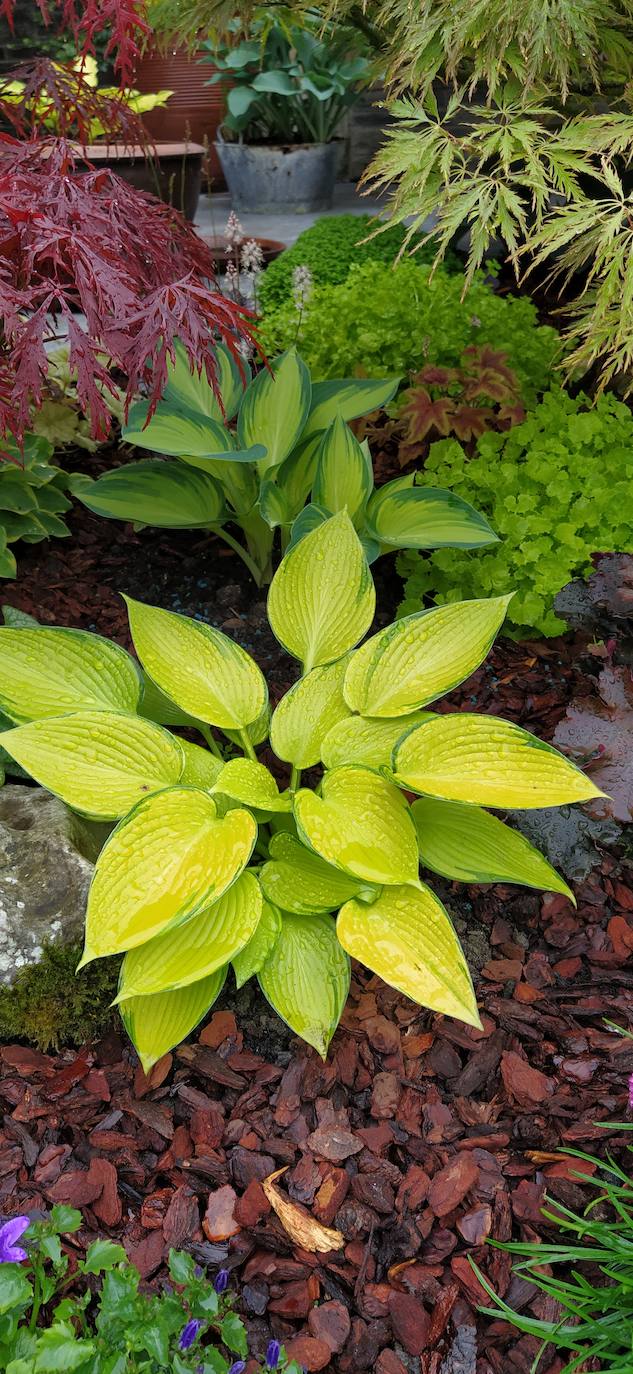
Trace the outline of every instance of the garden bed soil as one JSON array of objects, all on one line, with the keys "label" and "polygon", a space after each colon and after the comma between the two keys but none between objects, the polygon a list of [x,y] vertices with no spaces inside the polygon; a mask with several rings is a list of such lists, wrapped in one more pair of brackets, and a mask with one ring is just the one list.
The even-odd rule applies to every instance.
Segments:
[{"label": "garden bed soil", "polygon": [[[510,1304],[542,1316],[553,1316],[552,1303],[511,1272],[510,1257],[485,1245],[486,1238],[553,1236],[540,1211],[545,1193],[568,1206],[582,1207],[589,1197],[574,1175],[581,1164],[558,1156],[560,1148],[622,1151],[622,1137],[595,1124],[624,1119],[633,1045],[605,1027],[605,1017],[625,1027],[633,1021],[633,880],[625,853],[596,848],[576,888],[577,910],[564,898],[511,887],[467,888],[437,880],[434,884],[451,912],[477,976],[482,1032],[424,1011],[357,966],[349,1002],[325,1064],[275,1017],[254,986],[225,993],[197,1038],[168,1055],[145,1078],[123,1033],[116,1027],[98,1044],[56,1055],[17,1045],[0,1048],[0,1214],[40,1211],[59,1201],[81,1207],[84,1227],[67,1242],[71,1255],[81,1252],[97,1232],[120,1239],[147,1282],[160,1283],[169,1246],[191,1248],[201,1263],[229,1267],[256,1355],[274,1333],[306,1369],[385,1374],[528,1374],[538,1342],[475,1314],[484,1294],[468,1261],[471,1255]],[[74,539],[21,552],[19,582],[5,587],[4,599],[46,622],[93,629],[128,644],[127,621],[118,590],[213,621],[255,654],[269,679],[273,701],[291,684],[292,668],[267,628],[264,602],[231,552],[193,533],[133,532],[77,509],[71,516]],[[501,640],[488,661],[450,702],[515,719],[548,740],[584,677],[583,643],[569,638],[529,645]],[[319,1255],[293,1243],[264,1194],[261,1180],[287,1165],[278,1187],[313,1217],[343,1233],[341,1249]],[[386,559],[379,566],[384,620],[394,612],[399,584]],[[557,1374],[562,1361],[546,1356],[542,1369]]]}]

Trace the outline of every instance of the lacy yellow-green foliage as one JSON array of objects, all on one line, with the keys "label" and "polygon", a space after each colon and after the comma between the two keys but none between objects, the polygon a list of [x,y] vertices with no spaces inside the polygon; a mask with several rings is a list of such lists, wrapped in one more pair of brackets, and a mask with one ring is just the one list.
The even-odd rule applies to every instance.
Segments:
[{"label": "lacy yellow-green foliage", "polygon": [[[375,613],[375,587],[362,545],[347,513],[340,510],[297,541],[282,561],[269,588],[268,613],[273,633],[296,661],[300,676],[270,717],[266,682],[256,662],[228,637],[208,624],[128,599],[132,638],[144,673],[124,650],[88,632],[32,627],[0,629],[0,706],[17,724],[2,735],[4,748],[26,771],[80,814],[118,822],[98,858],[88,904],[83,964],[124,953],[117,999],[121,1016],[146,1068],[191,1031],[213,1004],[232,964],[238,984],[255,974],[269,1002],[292,1028],[324,1056],[347,999],[351,955],[422,1005],[479,1025],[472,982],[450,918],[419,868],[472,882],[514,882],[570,894],[564,881],[525,839],[483,808],[540,807],[579,802],[600,794],[589,779],[563,756],[514,724],[486,715],[432,713],[435,701],[470,676],[487,653],[504,618],[508,597],[457,603],[399,621],[367,638]],[[207,749],[172,733],[178,720],[195,723]],[[280,763],[274,775],[256,756],[267,737]],[[302,786],[301,770],[326,761],[318,787]]]}]

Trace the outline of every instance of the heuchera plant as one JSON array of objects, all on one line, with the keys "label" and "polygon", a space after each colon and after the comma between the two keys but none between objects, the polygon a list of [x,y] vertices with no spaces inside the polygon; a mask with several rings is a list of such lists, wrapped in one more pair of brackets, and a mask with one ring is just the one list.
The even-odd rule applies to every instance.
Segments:
[{"label": "heuchera plant", "polygon": [[400,396],[392,411],[401,422],[403,441],[400,446],[400,460],[403,465],[419,453],[419,446],[429,437],[454,435],[464,443],[477,438],[490,429],[504,430],[524,419],[525,415],[518,378],[510,367],[505,353],[485,344],[467,346],[458,367],[451,368],[428,364],[414,375],[409,386]]},{"label": "heuchera plant", "polygon": [[[257,664],[240,646],[210,625],[128,599],[131,633],[144,673],[123,649],[87,632],[41,628],[0,628],[0,705],[16,725],[1,736],[4,748],[33,777],[83,815],[118,823],[98,858],[89,896],[83,963],[124,952],[117,1002],[145,1070],[193,1029],[217,998],[231,964],[239,986],[253,975],[280,1016],[324,1056],[346,1002],[352,955],[415,1001],[476,1026],[480,1024],[469,972],[448,914],[419,868],[472,882],[513,882],[571,894],[563,880],[522,836],[482,808],[531,808],[579,802],[601,794],[591,781],[562,755],[513,723],[473,713],[434,714],[428,707],[471,675],[487,653],[504,617],[508,597],[459,603],[410,616],[365,639],[374,619],[376,592],[363,548],[349,515],[343,510],[316,527],[288,551],[271,582],[267,611],[274,635],[300,666],[300,677],[269,715],[267,684]],[[164,726],[195,725],[209,746],[207,751]],[[255,753],[266,740],[277,761],[274,774]],[[287,767],[286,786],[276,780]]]},{"label": "heuchera plant", "polygon": [[[346,422],[385,404],[394,395],[399,379],[338,379],[312,384],[308,368],[293,348],[276,359],[244,388],[245,370],[238,368],[226,349],[218,350],[218,396],[203,374],[190,371],[185,351],[177,345],[175,363],[167,362],[168,385],[153,414],[147,401],[135,402],[122,433],[127,442],[170,456],[169,461],[147,459],[106,473],[95,481],[85,477],[73,480],[73,491],[94,513],[146,525],[206,528],[220,535],[242,556],[259,586],[271,578],[274,532],[279,527],[284,550],[340,509],[348,509],[370,564],[381,554],[400,548],[479,547],[496,541],[493,529],[471,506],[443,490],[421,491],[412,475],[388,483],[375,493],[369,446],[359,443]],[[245,545],[234,539],[226,525],[236,525],[245,537]]]},{"label": "heuchera plant", "polygon": [[[156,1374],[164,1369],[176,1374],[244,1374],[248,1352],[245,1325],[232,1309],[227,1270],[220,1270],[213,1283],[187,1252],[169,1251],[170,1286],[155,1294],[139,1292],[140,1276],[121,1246],[106,1238],[92,1241],[83,1260],[71,1267],[64,1237],[80,1230],[82,1214],[72,1207],[54,1206],[48,1219],[30,1222],[28,1217],[15,1217],[0,1227],[0,1361],[5,1374],[51,1374],[55,1371],[76,1371],[80,1374]],[[300,1374],[296,1362],[289,1363],[278,1341],[270,1341],[264,1368],[286,1374]]]}]

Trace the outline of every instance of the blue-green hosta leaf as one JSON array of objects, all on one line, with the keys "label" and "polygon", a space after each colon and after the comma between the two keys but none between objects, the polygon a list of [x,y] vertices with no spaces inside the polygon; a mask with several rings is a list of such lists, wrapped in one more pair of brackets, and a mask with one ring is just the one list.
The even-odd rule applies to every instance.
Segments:
[{"label": "blue-green hosta leaf", "polygon": [[347,422],[384,406],[394,397],[400,381],[399,376],[381,379],[332,379],[314,383],[312,389],[312,404],[305,431],[306,436],[325,430],[338,415]]},{"label": "blue-green hosta leaf", "polygon": [[226,965],[254,936],[262,911],[262,896],[259,884],[253,873],[243,872],[219,900],[174,928],[170,928],[126,953],[121,970],[117,1002],[121,1003],[133,996],[144,996],[185,986],[198,981]]},{"label": "blue-green hosta leaf", "polygon": [[160,726],[137,717],[106,711],[84,711],[69,715],[43,718],[2,733],[2,746],[30,776],[73,808],[96,819],[111,820],[122,816],[143,797],[179,782],[184,764],[183,752],[178,741]]},{"label": "blue-green hosta leaf", "polygon": [[312,493],[313,502],[332,513],[346,509],[353,523],[357,526],[373,488],[373,467],[367,448],[360,444],[349,427],[338,414],[324,434],[319,447],[317,470]]},{"label": "blue-green hosta leaf", "polygon": [[505,809],[530,809],[581,802],[604,795],[585,774],[555,749],[514,724],[492,716],[459,713],[439,716],[413,729],[394,747],[393,770],[401,785],[422,794],[449,801],[461,801]]},{"label": "blue-green hosta leaf", "polygon": [[350,962],[337,938],[334,923],[330,917],[321,915],[304,916],[283,914],[281,930],[272,953],[257,976],[264,995],[283,1020],[324,1058],[346,1002],[350,983]]},{"label": "blue-green hosta leaf", "polygon": [[266,899],[286,911],[307,915],[333,911],[351,898],[359,895],[370,896],[366,884],[334,867],[290,834],[278,833],[273,836],[269,847],[270,859],[264,865],[260,873],[260,880]]},{"label": "blue-green hosta leaf", "polygon": [[100,957],[129,950],[201,912],[230,888],[248,863],[257,835],[257,824],[247,810],[235,809],[219,819],[213,799],[202,791],[186,787],[174,787],[151,796],[137,805],[114,831],[99,855],[89,895],[83,964]]},{"label": "blue-green hosta leaf", "polygon": [[413,1000],[435,1011],[455,1017],[477,1028],[481,1026],[474,992],[466,961],[448,915],[439,900],[429,888],[421,883],[418,888],[398,886],[385,888],[370,908],[353,899],[341,909],[337,921],[338,939],[349,954]]},{"label": "blue-green hosta leaf", "polygon": [[320,796],[310,789],[300,789],[295,796],[293,809],[300,837],[329,863],[370,884],[417,884],[419,863],[416,833],[407,803],[401,792],[389,781],[371,770],[353,765],[333,770],[323,776]]},{"label": "blue-green hosta leaf", "polygon": [[214,1004],[225,982],[227,969],[219,969],[208,977],[176,990],[132,998],[121,1004],[120,1011],[124,1026],[137,1051],[145,1074],[167,1052],[182,1042],[196,1027]]},{"label": "blue-green hosta leaf", "polygon": [[22,722],[84,709],[135,712],[141,694],[141,680],[137,665],[123,648],[92,633],[69,629],[28,626],[23,628],[0,628],[0,707],[15,720]]},{"label": "blue-green hosta leaf", "polygon": [[236,987],[240,988],[261,969],[271,954],[280,935],[282,922],[281,914],[275,906],[264,900],[262,904],[261,916],[254,932],[247,944],[233,956],[231,961],[235,975]]},{"label": "blue-green hosta leaf", "polygon": [[418,549],[434,549],[446,546],[465,549],[482,547],[499,540],[483,515],[452,492],[436,488],[412,486],[412,477],[385,484],[370,500],[367,515],[367,526],[369,531],[381,544],[394,547]]},{"label": "blue-green hosta leaf", "polygon": [[419,709],[450,691],[470,676],[487,655],[504,620],[510,596],[453,603],[398,620],[368,640],[352,655],[346,673],[343,693],[350,708],[363,715],[382,718],[403,716]]},{"label": "blue-green hosta leaf", "polygon": [[223,492],[217,481],[197,469],[177,461],[144,460],[107,472],[93,482],[83,481],[73,484],[74,495],[89,509],[100,516],[164,528],[204,528],[218,523],[224,516]]},{"label": "blue-green hosta leaf", "polygon": [[273,714],[271,722],[271,744],[278,757],[300,769],[311,767],[320,761],[322,740],[332,726],[350,714],[344,699],[342,689],[348,658],[346,656],[336,662],[316,668],[292,686],[280,701]]},{"label": "blue-green hosta leaf", "polygon": [[513,883],[564,894],[575,904],[575,898],[569,887],[538,850],[521,834],[477,806],[428,798],[421,798],[412,804],[411,811],[416,826],[422,864],[448,878],[469,883]]},{"label": "blue-green hosta leaf", "polygon": [[312,390],[308,369],[293,348],[271,362],[270,368],[264,367],[244,393],[238,416],[238,441],[243,450],[262,443],[268,452],[259,466],[263,472],[283,462],[301,437],[310,408]]},{"label": "blue-green hosta leaf", "polygon": [[160,690],[196,719],[223,729],[241,729],[258,720],[268,705],[267,687],[259,667],[243,649],[226,635],[207,624],[187,617],[126,598],[132,636],[137,653],[147,673]]},{"label": "blue-green hosta leaf", "polygon": [[315,667],[338,659],[363,637],[372,621],[375,607],[375,589],[363,550],[348,515],[342,511],[310,533],[284,557],[272,581],[268,598],[268,615],[275,636],[289,652],[302,661],[306,674]]}]

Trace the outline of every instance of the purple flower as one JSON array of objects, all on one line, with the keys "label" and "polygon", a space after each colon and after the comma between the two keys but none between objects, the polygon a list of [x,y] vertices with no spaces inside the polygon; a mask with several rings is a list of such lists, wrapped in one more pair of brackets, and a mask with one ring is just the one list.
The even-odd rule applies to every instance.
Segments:
[{"label": "purple flower", "polygon": [[16,1243],[30,1225],[29,1218],[25,1216],[17,1216],[0,1227],[0,1263],[24,1261],[27,1257],[26,1251]]},{"label": "purple flower", "polygon": [[631,1074],[628,1081],[629,1102],[629,1106],[632,1111],[633,1109],[633,1074]]},{"label": "purple flower", "polygon": [[179,1346],[182,1351],[188,1350],[194,1343],[203,1325],[202,1321],[195,1319],[191,1319],[185,1326],[180,1336],[179,1342]]},{"label": "purple flower", "polygon": [[231,1365],[228,1371],[228,1374],[243,1374],[243,1372],[246,1368],[246,1362],[242,1360],[238,1360]]},{"label": "purple flower", "polygon": [[266,1356],[266,1363],[268,1368],[272,1370],[276,1369],[278,1367],[281,1351],[281,1347],[279,1342],[275,1340],[272,1340],[267,1347]]},{"label": "purple flower", "polygon": [[228,1286],[229,1280],[229,1272],[225,1269],[218,1270],[218,1272],[214,1281],[214,1288],[217,1294],[221,1294],[225,1292]]}]

